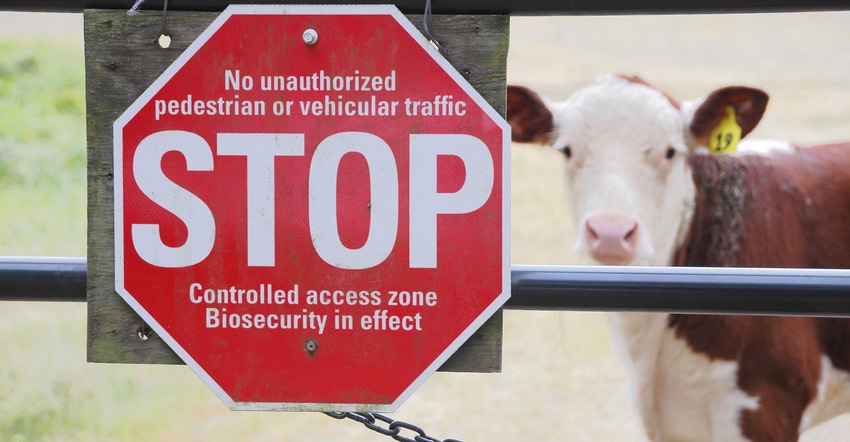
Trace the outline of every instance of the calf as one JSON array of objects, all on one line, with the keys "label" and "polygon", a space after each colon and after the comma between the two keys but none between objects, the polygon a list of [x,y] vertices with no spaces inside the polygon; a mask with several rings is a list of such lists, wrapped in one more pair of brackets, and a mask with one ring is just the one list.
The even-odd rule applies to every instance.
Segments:
[{"label": "calf", "polygon": [[[708,155],[709,144],[720,124],[731,125],[739,134],[719,136],[728,145],[750,132],[760,120],[769,98],[763,91],[744,87],[728,87],[714,92],[696,103],[681,104],[638,79],[609,76],[579,91],[565,102],[551,102],[524,87],[509,86],[507,113],[515,141],[550,145],[563,153],[566,165],[567,200],[577,225],[577,250],[595,263],[613,265],[650,265],[850,268],[850,143],[798,148],[785,143],[749,144],[743,140],[736,155]],[[850,410],[850,319],[633,313],[608,313],[609,324],[628,375],[633,399],[649,441],[796,441],[802,431]]]}]

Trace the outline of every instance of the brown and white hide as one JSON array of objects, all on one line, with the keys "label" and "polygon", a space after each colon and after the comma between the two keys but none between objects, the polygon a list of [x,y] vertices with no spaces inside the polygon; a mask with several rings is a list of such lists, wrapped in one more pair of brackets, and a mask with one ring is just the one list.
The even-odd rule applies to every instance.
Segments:
[{"label": "brown and white hide", "polygon": [[[850,143],[797,148],[787,143],[741,141],[736,155],[708,155],[707,142],[726,114],[732,113],[743,137],[752,131],[763,115],[769,97],[761,90],[740,86],[724,87],[693,103],[680,103],[636,77],[606,76],[562,102],[551,102],[525,87],[508,87],[508,116],[514,141],[547,145],[565,154],[566,198],[577,227],[576,250],[595,264],[820,268],[850,268]],[[608,313],[612,335],[628,375],[634,403],[649,441],[796,441],[802,431],[850,410],[850,319],[638,313]]]}]

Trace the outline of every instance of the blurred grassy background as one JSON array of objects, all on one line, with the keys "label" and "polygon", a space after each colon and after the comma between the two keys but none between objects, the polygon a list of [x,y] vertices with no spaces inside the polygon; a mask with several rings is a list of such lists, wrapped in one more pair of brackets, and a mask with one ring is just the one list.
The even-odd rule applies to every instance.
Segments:
[{"label": "blurred grassy background", "polygon": [[[512,19],[509,82],[528,85],[555,99],[564,99],[575,89],[608,72],[638,73],[679,98],[695,98],[718,86],[740,83],[764,87],[773,98],[764,122],[753,136],[813,142],[850,138],[850,14],[849,13],[642,17],[525,17]],[[86,364],[85,359],[85,305],[79,304],[6,303],[0,303],[0,441],[156,440],[161,441],[278,440],[289,441],[375,441],[387,439],[352,422],[338,422],[317,413],[230,412],[187,367]],[[506,312],[503,373],[493,375],[437,373],[392,416],[415,423],[437,438],[453,437],[469,441],[635,441],[638,431],[628,404],[624,376],[610,349],[610,339],[601,313]],[[85,255],[85,153],[82,30],[80,15],[0,13],[0,255]],[[570,221],[562,200],[560,158],[555,152],[517,145],[512,156],[512,262],[531,264],[573,263]],[[850,419],[843,418],[806,434],[803,441],[844,441],[850,433]]]},{"label": "blurred grassy background", "polygon": [[[85,232],[85,169],[86,165],[85,142],[85,109],[82,53],[74,43],[55,44],[44,41],[36,41],[23,44],[7,40],[0,42],[0,184],[3,190],[0,199],[0,253],[23,254],[55,254],[64,255],[84,253],[85,237],[78,234]],[[68,224],[60,228],[56,222],[60,221]]]}]

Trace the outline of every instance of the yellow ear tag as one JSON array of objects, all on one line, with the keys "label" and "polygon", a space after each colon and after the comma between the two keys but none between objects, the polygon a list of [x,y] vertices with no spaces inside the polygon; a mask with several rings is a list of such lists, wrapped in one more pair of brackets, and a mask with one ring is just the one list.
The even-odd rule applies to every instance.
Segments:
[{"label": "yellow ear tag", "polygon": [[737,145],[741,138],[742,130],[736,119],[735,109],[731,106],[728,106],[724,109],[726,114],[712,133],[709,142],[709,147],[711,154],[730,154],[736,151]]}]

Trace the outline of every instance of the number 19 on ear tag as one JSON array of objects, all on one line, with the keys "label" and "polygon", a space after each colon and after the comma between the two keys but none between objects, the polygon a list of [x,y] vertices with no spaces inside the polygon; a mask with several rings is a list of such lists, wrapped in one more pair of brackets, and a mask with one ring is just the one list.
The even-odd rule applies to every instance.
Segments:
[{"label": "number 19 on ear tag", "polygon": [[735,152],[742,135],[742,130],[736,119],[735,109],[731,106],[725,107],[725,115],[713,132],[709,140],[709,147],[711,154],[730,154]]}]

